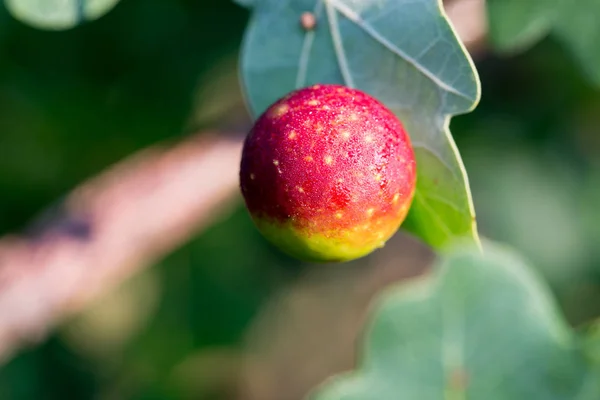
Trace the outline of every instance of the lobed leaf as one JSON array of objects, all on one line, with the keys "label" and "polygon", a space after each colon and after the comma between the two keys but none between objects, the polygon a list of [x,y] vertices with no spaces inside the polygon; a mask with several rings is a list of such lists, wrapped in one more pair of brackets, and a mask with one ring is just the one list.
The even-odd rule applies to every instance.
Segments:
[{"label": "lobed leaf", "polygon": [[477,249],[460,248],[440,262],[433,275],[417,283],[409,283],[391,289],[384,295],[372,314],[373,319],[367,330],[359,369],[355,372],[338,376],[325,383],[310,396],[314,400],[413,400],[444,399],[529,400],[591,400],[600,398],[600,378],[582,343],[565,322],[552,298],[540,279],[518,256],[498,246],[486,244],[484,254]]}]

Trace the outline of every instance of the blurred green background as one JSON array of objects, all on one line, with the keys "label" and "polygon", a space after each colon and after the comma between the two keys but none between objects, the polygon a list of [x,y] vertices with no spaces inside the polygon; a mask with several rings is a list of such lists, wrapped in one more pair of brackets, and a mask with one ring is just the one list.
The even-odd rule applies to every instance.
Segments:
[{"label": "blurred green background", "polygon": [[[79,183],[139,149],[164,140],[176,140],[196,129],[229,126],[232,120],[245,120],[237,80],[236,57],[249,12],[227,0],[123,0],[107,16],[69,31],[53,32],[37,30],[16,21],[0,6],[0,234],[22,230],[37,215]],[[41,345],[23,351],[7,365],[0,367],[0,399],[156,399],[227,398],[239,368],[239,354],[249,330],[264,308],[311,269],[273,251],[257,233],[240,203],[234,213],[120,288],[84,314],[66,323]],[[476,60],[483,87],[482,101],[474,112],[454,119],[451,128],[469,173],[481,234],[516,246],[546,277],[569,320],[577,326],[600,314],[600,148],[600,90],[588,83],[563,47],[549,37],[521,56],[499,58],[485,51]],[[328,329],[313,320],[312,331]],[[401,262],[389,255],[386,263]]]}]

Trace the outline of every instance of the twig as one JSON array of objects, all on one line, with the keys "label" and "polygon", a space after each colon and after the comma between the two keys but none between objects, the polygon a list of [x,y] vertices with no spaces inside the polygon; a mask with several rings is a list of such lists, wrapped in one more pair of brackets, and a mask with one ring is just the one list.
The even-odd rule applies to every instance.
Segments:
[{"label": "twig", "polygon": [[7,237],[0,240],[0,361],[6,359],[14,349],[24,344],[39,341],[61,318],[83,309],[91,300],[182,243],[201,228],[215,219],[230,203],[237,189],[237,170],[241,149],[241,141],[210,136],[190,139],[169,149],[157,148],[147,149],[75,190],[52,214],[53,218],[43,223],[44,227],[32,237]]}]

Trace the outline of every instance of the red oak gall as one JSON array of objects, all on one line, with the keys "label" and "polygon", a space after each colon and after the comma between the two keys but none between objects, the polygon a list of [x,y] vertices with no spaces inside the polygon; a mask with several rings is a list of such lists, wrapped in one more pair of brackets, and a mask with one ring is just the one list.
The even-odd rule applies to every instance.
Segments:
[{"label": "red oak gall", "polygon": [[365,256],[384,244],[398,229],[406,216],[414,195],[416,180],[416,166],[414,152],[408,135],[399,119],[380,102],[364,92],[343,86],[328,84],[299,89],[276,101],[259,117],[246,138],[243,149],[240,172],[240,186],[248,210],[259,231],[271,242],[288,254],[302,260],[318,262],[342,262]]}]

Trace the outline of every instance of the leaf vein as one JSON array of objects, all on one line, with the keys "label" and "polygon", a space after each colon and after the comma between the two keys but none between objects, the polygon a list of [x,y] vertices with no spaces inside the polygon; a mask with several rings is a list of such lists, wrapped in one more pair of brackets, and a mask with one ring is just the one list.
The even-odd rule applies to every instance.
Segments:
[{"label": "leaf vein", "polygon": [[427,209],[437,223],[442,229],[448,237],[452,237],[452,232],[440,217],[437,211],[431,207],[418,190],[415,193],[415,198],[423,207]]},{"label": "leaf vein", "polygon": [[444,204],[456,211],[457,213],[461,214],[470,215],[469,211],[462,210],[457,206],[453,203],[446,199],[438,195],[435,195],[431,193],[427,193],[427,194],[422,195],[427,198]]},{"label": "leaf vein", "polygon": [[331,6],[332,0],[324,0],[332,37],[335,52],[342,76],[347,87],[353,88],[355,87],[351,73],[348,64],[340,32],[337,18],[336,9]]},{"label": "leaf vein", "polygon": [[452,175],[453,179],[458,179],[458,178],[455,171],[438,152],[434,150],[429,147],[423,142],[417,141],[413,141],[412,144],[414,148],[420,148],[429,152],[437,158],[442,164]]},{"label": "leaf vein", "polygon": [[[471,97],[445,82],[439,78],[432,72],[419,63],[386,38],[380,34],[358,14],[345,5],[339,2],[339,0],[327,0],[328,5],[330,5],[334,7],[347,18],[356,24],[377,41],[394,53],[403,59],[435,84],[444,90],[466,99],[472,101]],[[339,37],[339,31],[337,33]]]}]

